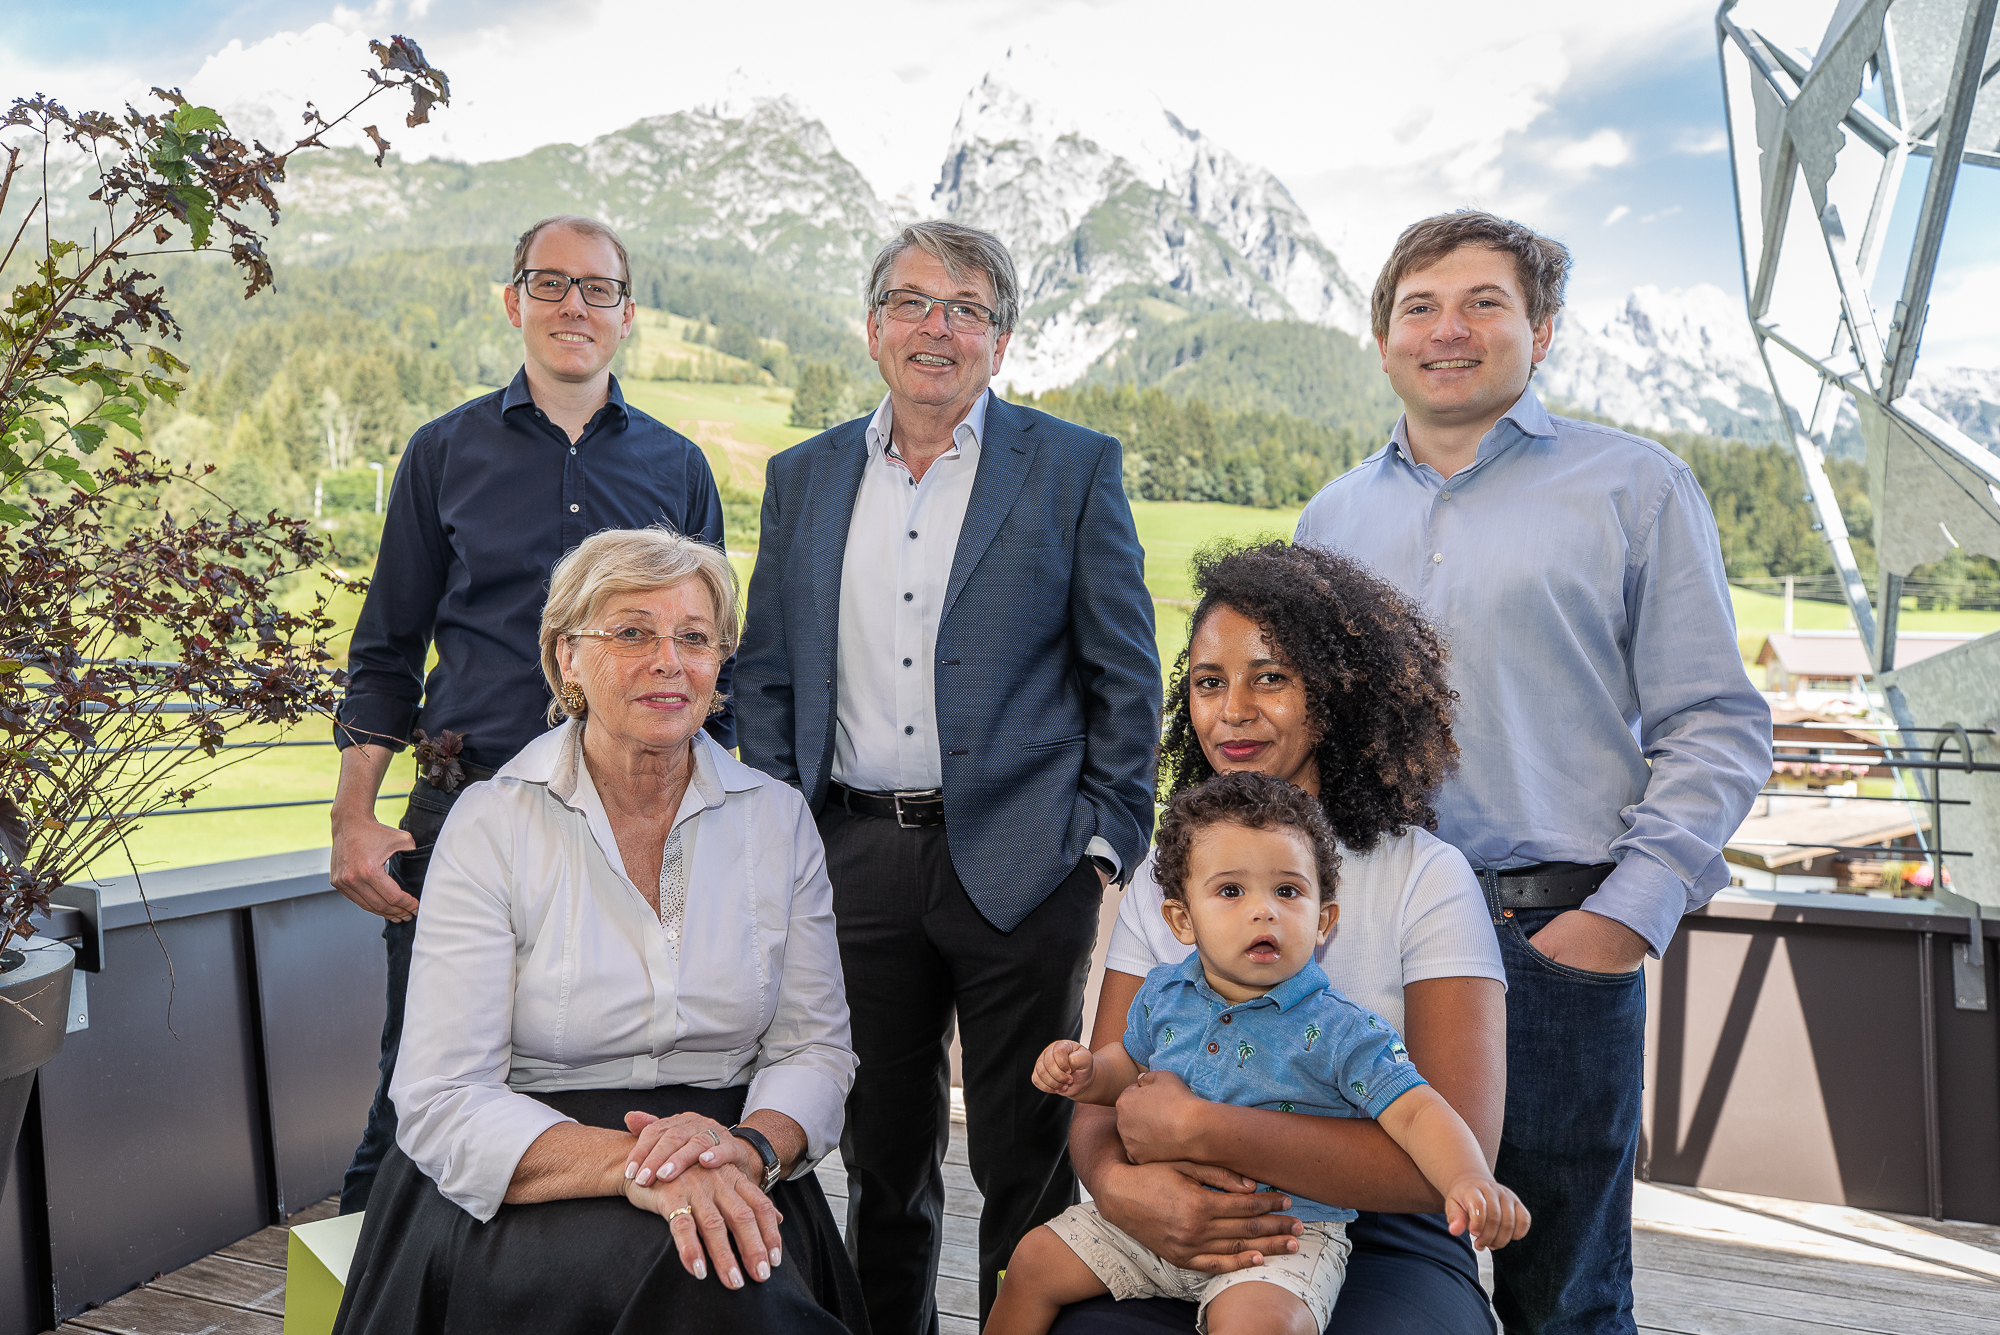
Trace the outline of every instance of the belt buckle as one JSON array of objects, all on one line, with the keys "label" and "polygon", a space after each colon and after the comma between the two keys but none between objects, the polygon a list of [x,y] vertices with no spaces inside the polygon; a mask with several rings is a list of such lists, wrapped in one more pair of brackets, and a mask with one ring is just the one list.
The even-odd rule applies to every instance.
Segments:
[{"label": "belt buckle", "polygon": [[906,821],[904,817],[904,803],[906,798],[915,800],[920,797],[928,798],[928,793],[921,794],[913,792],[898,792],[893,794],[897,823],[900,829],[926,828]]}]

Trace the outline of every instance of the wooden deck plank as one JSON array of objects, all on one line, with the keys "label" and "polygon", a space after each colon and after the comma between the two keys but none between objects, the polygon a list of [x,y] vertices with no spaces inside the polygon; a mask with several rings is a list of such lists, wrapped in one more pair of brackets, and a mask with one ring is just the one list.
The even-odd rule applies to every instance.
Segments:
[{"label": "wooden deck plank", "polygon": [[267,1266],[283,1270],[286,1264],[289,1230],[281,1226],[270,1226],[220,1250],[216,1255]]},{"label": "wooden deck plank", "polygon": [[284,1307],[285,1275],[264,1265],[212,1255],[153,1281],[145,1287],[159,1291],[208,1300],[232,1306],[282,1315]]},{"label": "wooden deck plank", "polygon": [[1884,1302],[1860,1296],[1850,1285],[1837,1292],[1815,1292],[1795,1287],[1723,1277],[1714,1274],[1688,1275],[1659,1270],[1635,1273],[1636,1310],[1646,1320],[1665,1325],[1666,1313],[1714,1309],[1727,1311],[1735,1318],[1759,1321],[1781,1319],[1873,1335],[2000,1335],[2000,1319],[1995,1319],[1991,1293],[1983,1315],[1919,1308],[1903,1302]]},{"label": "wooden deck plank", "polygon": [[1765,1249],[1645,1232],[1634,1232],[1634,1269],[1647,1274],[1672,1274],[1695,1280],[1717,1279],[1743,1281],[1793,1293],[1832,1294],[1924,1312],[1979,1316],[2000,1310],[2000,1285],[1958,1277],[1941,1277],[1908,1270],[1788,1254]]},{"label": "wooden deck plank", "polygon": [[62,1326],[64,1331],[91,1331],[111,1335],[282,1335],[282,1318],[277,1316],[143,1287],[83,1314]]},{"label": "wooden deck plank", "polygon": [[334,1194],[320,1201],[290,1215],[286,1222],[288,1226],[292,1226],[319,1221],[337,1216],[339,1212],[339,1197]]}]

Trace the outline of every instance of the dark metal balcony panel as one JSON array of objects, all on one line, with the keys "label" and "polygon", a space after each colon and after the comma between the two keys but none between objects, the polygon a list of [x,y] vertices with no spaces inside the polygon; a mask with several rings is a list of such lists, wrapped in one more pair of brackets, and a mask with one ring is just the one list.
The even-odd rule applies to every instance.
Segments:
[{"label": "dark metal balcony panel", "polygon": [[379,918],[361,911],[341,895],[330,891],[315,896],[255,906],[250,912],[253,934],[279,1221],[336,1191],[361,1133],[378,1076],[379,1038],[385,1010],[386,962]]},{"label": "dark metal balcony panel", "polygon": [[40,1178],[39,1119],[35,1100],[31,1099],[26,1120],[13,1153],[12,1167],[4,1191],[0,1191],[0,1333],[7,1335],[34,1335],[48,1328],[45,1310],[48,1299],[48,1254]]},{"label": "dark metal balcony panel", "polygon": [[92,980],[92,1027],[69,1035],[64,1050],[40,1072],[40,1123],[56,1316],[61,1319],[224,1246],[269,1222],[268,1160],[247,927],[240,912],[162,920],[157,942],[149,926],[106,931],[106,969]]},{"label": "dark metal balcony panel", "polygon": [[[1960,1010],[1954,1004],[1950,950],[1965,941],[1970,921],[1929,903],[1858,896],[1727,891],[1685,921],[1663,960],[1648,963],[1649,1029],[1641,1175],[1654,1181],[2000,1224],[2000,1009]],[[1990,980],[2000,923],[1979,923]]]}]

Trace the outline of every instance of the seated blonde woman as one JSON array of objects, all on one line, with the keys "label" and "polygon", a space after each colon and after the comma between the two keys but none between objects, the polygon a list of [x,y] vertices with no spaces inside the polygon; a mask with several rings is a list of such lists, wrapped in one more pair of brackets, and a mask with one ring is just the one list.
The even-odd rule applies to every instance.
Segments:
[{"label": "seated blonde woman", "polygon": [[858,1287],[811,1166],[836,1145],[855,1068],[822,850],[810,813],[796,791],[735,761],[701,730],[738,625],[735,577],[721,551],[663,529],[597,533],[555,566],[541,627],[542,660],[562,723],[458,800],[437,843],[418,917],[403,1046],[391,1088],[401,1125],[370,1201],[336,1329],[349,1332],[837,1331],[865,1327]]}]

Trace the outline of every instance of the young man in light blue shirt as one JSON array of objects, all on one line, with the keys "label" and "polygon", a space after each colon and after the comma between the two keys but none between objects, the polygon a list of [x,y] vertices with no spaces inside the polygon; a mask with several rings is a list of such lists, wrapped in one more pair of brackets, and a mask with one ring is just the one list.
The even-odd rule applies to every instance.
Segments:
[{"label": "young man in light blue shirt", "polygon": [[1654,441],[1548,413],[1529,383],[1552,341],[1571,259],[1562,245],[1490,214],[1467,211],[1423,220],[1401,236],[1373,292],[1373,335],[1405,412],[1386,447],[1323,489],[1302,514],[1296,540],[1354,555],[1428,608],[1451,644],[1461,768],[1438,795],[1439,836],[1459,848],[1482,877],[1508,972],[1508,1099],[1497,1172],[1537,1215],[1534,1236],[1496,1256],[1496,1309],[1509,1332],[1568,1335],[1632,1332],[1630,1190],[1639,1127],[1645,1014],[1642,961],[1667,949],[1679,920],[1728,882],[1721,851],[1770,773],[1770,711],[1742,668],[1712,512],[1687,465]]}]

